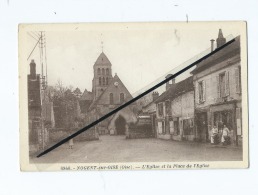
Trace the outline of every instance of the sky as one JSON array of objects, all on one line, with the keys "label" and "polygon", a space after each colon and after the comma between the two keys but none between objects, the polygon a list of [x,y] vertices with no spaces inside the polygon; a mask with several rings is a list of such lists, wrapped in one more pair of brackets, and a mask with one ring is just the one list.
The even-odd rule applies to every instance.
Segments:
[{"label": "sky", "polygon": [[[136,94],[151,86],[162,80],[172,70],[186,65],[190,63],[189,59],[196,59],[196,56],[205,50],[206,55],[210,50],[210,40],[217,38],[219,29],[221,28],[225,37],[234,37],[240,34],[238,22],[227,22],[197,23],[193,22],[189,23],[184,22],[170,23],[169,22],[161,23],[103,23],[59,25],[43,25],[31,26],[28,30],[26,41],[27,45],[23,54],[28,57],[37,41],[30,36],[40,31],[44,31],[46,36],[46,51],[48,70],[48,85],[55,85],[57,80],[61,80],[64,86],[71,86],[80,88],[82,92],[86,89],[92,91],[93,65],[102,51],[102,46],[101,42],[103,42],[103,51],[111,62],[113,77],[116,72],[131,94]],[[41,73],[39,48],[36,48],[28,60],[28,66],[31,59],[34,59],[37,65],[37,73]],[[190,75],[189,72],[175,79],[177,82]],[[159,91],[163,91],[165,87],[161,87]]]}]

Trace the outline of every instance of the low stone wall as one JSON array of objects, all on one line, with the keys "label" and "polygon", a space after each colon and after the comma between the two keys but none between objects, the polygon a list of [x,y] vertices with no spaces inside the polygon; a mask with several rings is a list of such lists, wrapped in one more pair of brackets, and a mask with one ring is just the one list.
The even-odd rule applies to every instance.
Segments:
[{"label": "low stone wall", "polygon": [[[58,129],[50,129],[49,132],[49,141],[53,143],[55,143],[67,137],[73,133],[77,131],[76,130],[72,130]],[[79,135],[74,138],[74,141],[85,141],[98,140],[99,138],[99,136],[97,132],[93,129],[90,129],[86,131]]]},{"label": "low stone wall", "polygon": [[169,134],[158,134],[157,137],[159,139],[170,140],[171,139],[171,135]]}]

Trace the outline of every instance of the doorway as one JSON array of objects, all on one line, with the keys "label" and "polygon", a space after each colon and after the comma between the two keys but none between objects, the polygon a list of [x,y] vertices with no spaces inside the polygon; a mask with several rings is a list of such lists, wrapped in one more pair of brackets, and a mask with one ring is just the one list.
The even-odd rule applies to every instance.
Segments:
[{"label": "doorway", "polygon": [[126,125],[126,121],[120,114],[119,116],[116,120],[115,122],[115,126],[117,134],[118,135],[125,135]]},{"label": "doorway", "polygon": [[207,113],[205,112],[200,113],[196,114],[197,130],[197,134],[201,142],[202,141],[208,141],[209,137],[208,131],[207,120]]}]

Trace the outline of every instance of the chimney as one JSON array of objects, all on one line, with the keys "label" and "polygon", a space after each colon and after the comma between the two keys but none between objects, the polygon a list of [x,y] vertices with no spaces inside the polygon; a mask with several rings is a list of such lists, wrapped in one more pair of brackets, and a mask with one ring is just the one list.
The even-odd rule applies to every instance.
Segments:
[{"label": "chimney", "polygon": [[[173,77],[172,81],[172,83],[170,79],[166,84],[166,90],[168,90],[169,89],[171,85],[175,84],[175,77],[174,79]],[[174,75],[172,74],[168,74],[165,78],[167,79],[168,78]]]},{"label": "chimney", "polygon": [[[166,81],[166,90],[168,90],[170,88],[171,84],[170,83],[170,79],[167,83]],[[165,78],[167,79],[168,78],[172,76],[172,74],[168,74]]]},{"label": "chimney", "polygon": [[152,94],[153,101],[157,99],[159,97],[159,93],[154,91]]},{"label": "chimney", "polygon": [[210,40],[211,42],[211,52],[214,51],[214,41],[216,40],[212,39]]},{"label": "chimney", "polygon": [[224,37],[221,29],[219,29],[218,38],[216,40],[217,44],[217,48],[218,48],[225,44],[226,43],[226,39]]},{"label": "chimney", "polygon": [[172,84],[175,84],[175,78],[172,79]]},{"label": "chimney", "polygon": [[36,65],[33,59],[32,58],[30,65],[30,75],[32,79],[36,79]]}]

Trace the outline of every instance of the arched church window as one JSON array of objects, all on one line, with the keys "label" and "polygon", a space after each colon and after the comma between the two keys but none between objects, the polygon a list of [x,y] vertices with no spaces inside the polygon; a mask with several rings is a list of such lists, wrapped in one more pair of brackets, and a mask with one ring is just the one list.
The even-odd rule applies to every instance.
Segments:
[{"label": "arched church window", "polygon": [[106,79],[106,85],[108,85],[108,76]]},{"label": "arched church window", "polygon": [[105,75],[105,70],[106,69],[102,68],[102,75]]},{"label": "arched church window", "polygon": [[120,103],[123,103],[124,101],[124,93],[120,93]]},{"label": "arched church window", "polygon": [[110,104],[113,104],[114,102],[113,97],[113,93],[110,93]]},{"label": "arched church window", "polygon": [[109,70],[110,69],[106,68],[106,75],[109,75]]},{"label": "arched church window", "polygon": [[99,79],[99,85],[102,85],[101,78],[100,76]]},{"label": "arched church window", "polygon": [[102,85],[105,85],[105,78],[103,76],[102,81]]},{"label": "arched church window", "polygon": [[97,69],[97,74],[100,75],[100,68]]}]

